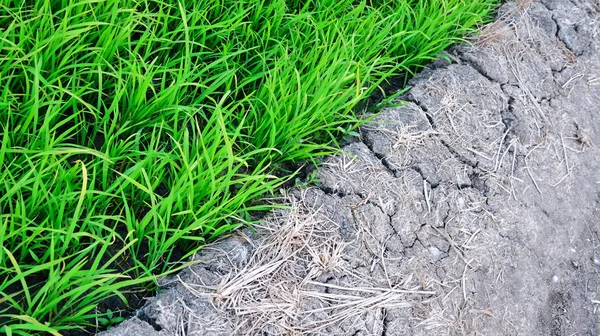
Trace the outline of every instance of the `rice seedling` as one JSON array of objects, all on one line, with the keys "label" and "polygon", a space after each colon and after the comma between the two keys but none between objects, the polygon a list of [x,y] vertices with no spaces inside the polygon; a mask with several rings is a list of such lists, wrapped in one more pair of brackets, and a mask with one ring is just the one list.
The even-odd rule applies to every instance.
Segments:
[{"label": "rice seedling", "polygon": [[276,175],[286,164],[311,160],[336,150],[336,140],[365,122],[358,113],[362,103],[390,77],[403,73],[412,74],[489,17],[495,5],[495,0],[399,0],[395,1],[307,0],[209,0],[189,2],[166,0],[4,0],[0,2],[0,254],[0,332],[10,335],[55,334],[93,330],[114,320],[102,303],[115,298],[126,308],[134,306],[135,291],[155,289],[157,277],[185,266],[182,262],[209,241],[252,221],[251,213],[273,207],[260,201],[289,178]]}]

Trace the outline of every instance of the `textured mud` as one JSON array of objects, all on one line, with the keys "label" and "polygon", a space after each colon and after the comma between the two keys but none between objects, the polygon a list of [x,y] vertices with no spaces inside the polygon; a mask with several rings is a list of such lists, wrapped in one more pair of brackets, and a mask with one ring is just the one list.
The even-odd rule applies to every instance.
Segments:
[{"label": "textured mud", "polygon": [[293,208],[273,213],[254,233],[243,231],[204,250],[195,257],[200,262],[177,276],[162,280],[165,291],[154,298],[130,320],[103,335],[236,335],[259,334],[375,335],[600,335],[600,156],[596,144],[600,145],[600,3],[596,0],[552,0],[504,4],[497,22],[486,28],[474,44],[450,51],[451,64],[439,62],[413,81],[404,106],[383,111],[374,122],[361,130],[361,140],[344,147],[345,155],[331,156],[318,172],[318,187],[288,191],[286,196]]}]

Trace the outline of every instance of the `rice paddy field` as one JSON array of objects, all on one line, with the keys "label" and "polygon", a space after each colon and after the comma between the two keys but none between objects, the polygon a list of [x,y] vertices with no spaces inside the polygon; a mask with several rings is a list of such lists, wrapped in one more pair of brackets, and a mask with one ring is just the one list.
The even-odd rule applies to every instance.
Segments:
[{"label": "rice paddy field", "polygon": [[490,18],[497,0],[209,0],[185,1],[163,0],[42,0],[34,1],[0,0],[0,335],[70,335],[92,333],[106,329],[142,303],[142,296],[157,290],[156,278],[185,267],[185,261],[206,243],[243,225],[252,225],[253,215],[277,206],[264,201],[294,175],[294,166],[336,151],[338,140],[353,133],[366,120],[360,117],[369,97],[378,94],[381,106],[396,96],[382,89],[391,78],[407,78]]}]

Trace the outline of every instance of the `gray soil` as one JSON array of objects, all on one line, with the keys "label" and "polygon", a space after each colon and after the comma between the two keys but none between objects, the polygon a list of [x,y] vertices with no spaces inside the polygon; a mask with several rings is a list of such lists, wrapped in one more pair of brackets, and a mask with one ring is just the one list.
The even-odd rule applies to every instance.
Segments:
[{"label": "gray soil", "polygon": [[154,298],[131,319],[102,335],[445,335],[600,335],[600,156],[596,144],[600,145],[600,2],[596,0],[550,0],[504,4],[497,22],[485,28],[472,45],[455,48],[448,54],[453,63],[438,62],[413,80],[404,106],[385,110],[372,123],[362,129],[360,139],[344,148],[344,154],[329,157],[317,173],[318,186],[282,191],[282,196],[292,207],[272,213],[252,234],[248,229],[202,250],[195,258],[197,263],[178,275],[160,280],[165,291]]}]

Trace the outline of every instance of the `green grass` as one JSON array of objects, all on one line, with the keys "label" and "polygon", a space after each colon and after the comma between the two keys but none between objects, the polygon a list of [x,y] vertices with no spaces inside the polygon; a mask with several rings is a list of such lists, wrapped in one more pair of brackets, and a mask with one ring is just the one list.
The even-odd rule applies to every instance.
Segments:
[{"label": "green grass", "polygon": [[0,0],[0,332],[10,335],[57,334],[74,329],[93,329],[115,317],[96,308],[107,299],[117,297],[127,305],[127,291],[137,288],[155,289],[155,276],[183,267],[181,262],[209,241],[251,221],[249,213],[273,207],[260,201],[287,180],[279,173],[290,164],[309,160],[336,151],[336,140],[365,121],[356,116],[359,107],[391,76],[413,73],[486,20],[496,4],[496,0],[360,0],[199,0],[195,1],[105,0],[54,0],[22,1]]}]

